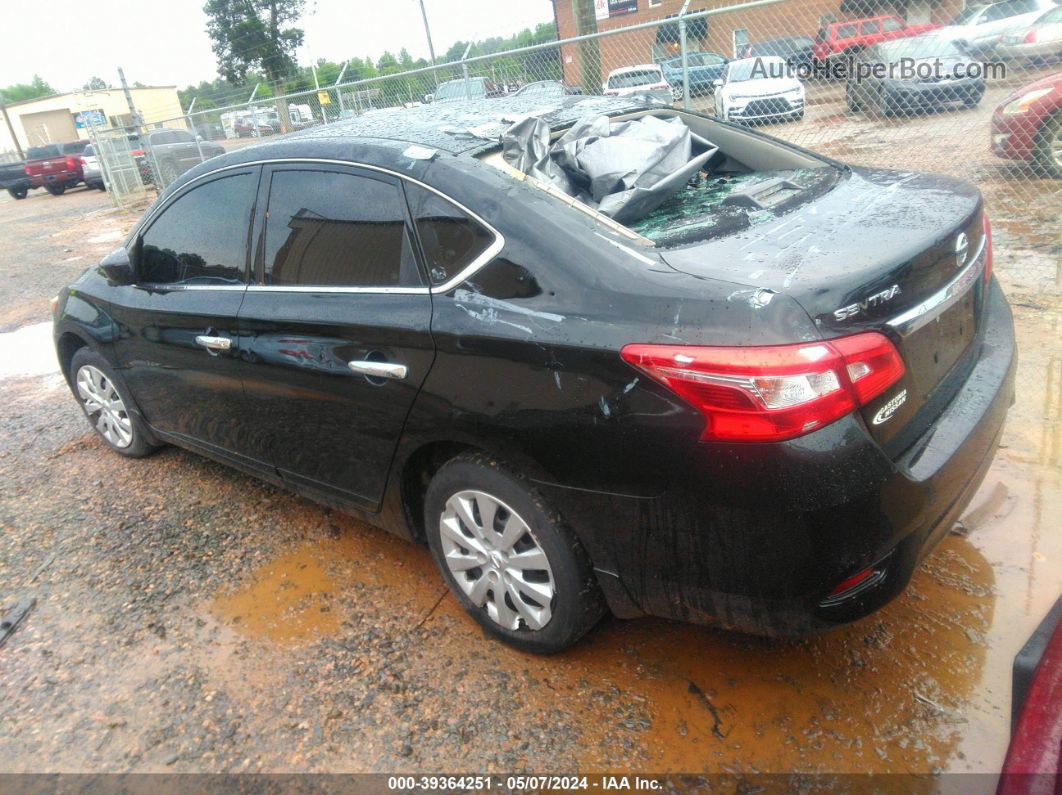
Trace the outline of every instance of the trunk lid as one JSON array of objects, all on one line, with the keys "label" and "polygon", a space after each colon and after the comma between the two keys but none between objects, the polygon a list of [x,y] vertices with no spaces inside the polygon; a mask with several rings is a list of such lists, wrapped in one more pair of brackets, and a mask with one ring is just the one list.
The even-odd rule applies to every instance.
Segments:
[{"label": "trunk lid", "polygon": [[[983,289],[984,238],[980,193],[974,186],[946,177],[890,171],[853,169],[827,190],[802,203],[799,212],[776,213],[760,208],[758,221],[707,244],[696,244],[660,251],[663,258],[674,269],[694,275],[723,279],[756,288],[753,294],[784,293],[801,304],[825,339],[877,330],[890,338],[905,362],[905,377],[862,410],[868,429],[891,455],[899,455],[927,429],[965,379],[976,353]],[[787,200],[786,209],[799,201],[799,190]],[[731,297],[745,301],[749,290]]]}]

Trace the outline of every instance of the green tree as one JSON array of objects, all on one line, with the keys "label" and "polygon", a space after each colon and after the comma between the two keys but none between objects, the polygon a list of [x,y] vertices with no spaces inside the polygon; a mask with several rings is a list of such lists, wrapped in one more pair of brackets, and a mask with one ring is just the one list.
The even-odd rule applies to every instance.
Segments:
[{"label": "green tree", "polygon": [[39,75],[34,74],[30,83],[14,84],[0,90],[0,96],[6,102],[15,102],[49,96],[59,93]]},{"label": "green tree", "polygon": [[289,25],[301,18],[306,0],[209,0],[203,8],[208,18],[207,31],[212,41],[212,49],[217,59],[219,74],[234,84],[244,83],[250,70],[261,69],[271,83],[278,84],[295,68],[294,53],[303,42],[304,34],[302,29]]},{"label": "green tree", "polygon": [[100,90],[108,88],[107,82],[98,76],[93,76],[83,85],[83,89],[88,90]]}]

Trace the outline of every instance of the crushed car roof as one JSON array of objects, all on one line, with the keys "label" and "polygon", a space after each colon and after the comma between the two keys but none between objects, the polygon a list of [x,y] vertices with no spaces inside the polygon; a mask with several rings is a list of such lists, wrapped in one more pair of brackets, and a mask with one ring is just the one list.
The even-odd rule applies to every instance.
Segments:
[{"label": "crushed car roof", "polygon": [[367,138],[417,144],[438,149],[453,154],[474,154],[497,146],[503,132],[516,121],[530,115],[541,117],[554,129],[570,126],[583,117],[593,114],[613,115],[649,107],[665,107],[660,103],[644,96],[608,97],[575,95],[556,99],[528,97],[509,97],[494,99],[479,99],[453,104],[432,104],[390,112],[370,113],[285,135],[282,140],[330,140],[356,138]]}]

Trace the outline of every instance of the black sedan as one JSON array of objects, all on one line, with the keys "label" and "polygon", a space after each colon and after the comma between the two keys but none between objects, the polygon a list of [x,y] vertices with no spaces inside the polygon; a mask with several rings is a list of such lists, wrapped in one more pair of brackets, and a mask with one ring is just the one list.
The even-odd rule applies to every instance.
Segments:
[{"label": "black sedan", "polygon": [[541,116],[543,134],[590,126],[599,140],[636,122],[688,136],[697,172],[671,181],[669,198],[645,204],[622,222],[504,160],[500,142],[512,119],[541,108],[539,101],[490,100],[345,121],[232,152],[191,169],[164,192],[118,249],[59,293],[54,334],[62,370],[90,422],[114,451],[134,458],[173,443],[345,510],[431,549],[454,596],[488,631],[524,649],[549,653],[575,642],[609,609],[621,618],[649,614],[772,635],[817,631],[865,616],[894,598],[969,501],[991,462],[1012,396],[1015,355],[1010,309],[991,271],[991,237],[978,190],[953,178],[850,167],[704,115],[621,99],[567,97]]},{"label": "black sedan", "polygon": [[885,42],[866,49],[854,58],[846,77],[846,99],[849,110],[871,112],[884,116],[920,111],[936,111],[959,105],[966,108],[976,107],[986,91],[982,65],[972,59],[953,42],[930,34],[917,37]]}]

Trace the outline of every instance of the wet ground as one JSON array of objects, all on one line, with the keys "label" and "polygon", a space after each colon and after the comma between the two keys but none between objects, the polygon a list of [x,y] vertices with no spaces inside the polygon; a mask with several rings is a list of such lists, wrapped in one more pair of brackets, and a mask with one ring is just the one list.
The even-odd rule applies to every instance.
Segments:
[{"label": "wet ground", "polygon": [[104,194],[78,191],[14,202],[0,196],[0,326],[0,395],[6,408],[0,440],[0,603],[35,597],[37,605],[0,652],[0,771],[591,771],[633,769],[680,772],[998,771],[1009,738],[1011,660],[1062,590],[1062,227],[1062,199],[1056,182],[1013,182],[1005,166],[985,161],[983,179],[996,233],[996,270],[1013,304],[1021,357],[1015,405],[994,465],[959,526],[917,572],[907,592],[875,616],[831,634],[798,640],[766,640],[657,620],[606,620],[573,650],[547,659],[521,654],[483,636],[446,592],[427,551],[193,455],[170,448],[139,462],[111,455],[89,430],[58,373],[46,340],[47,300],[65,280],[112,247],[134,218],[109,211]]}]

